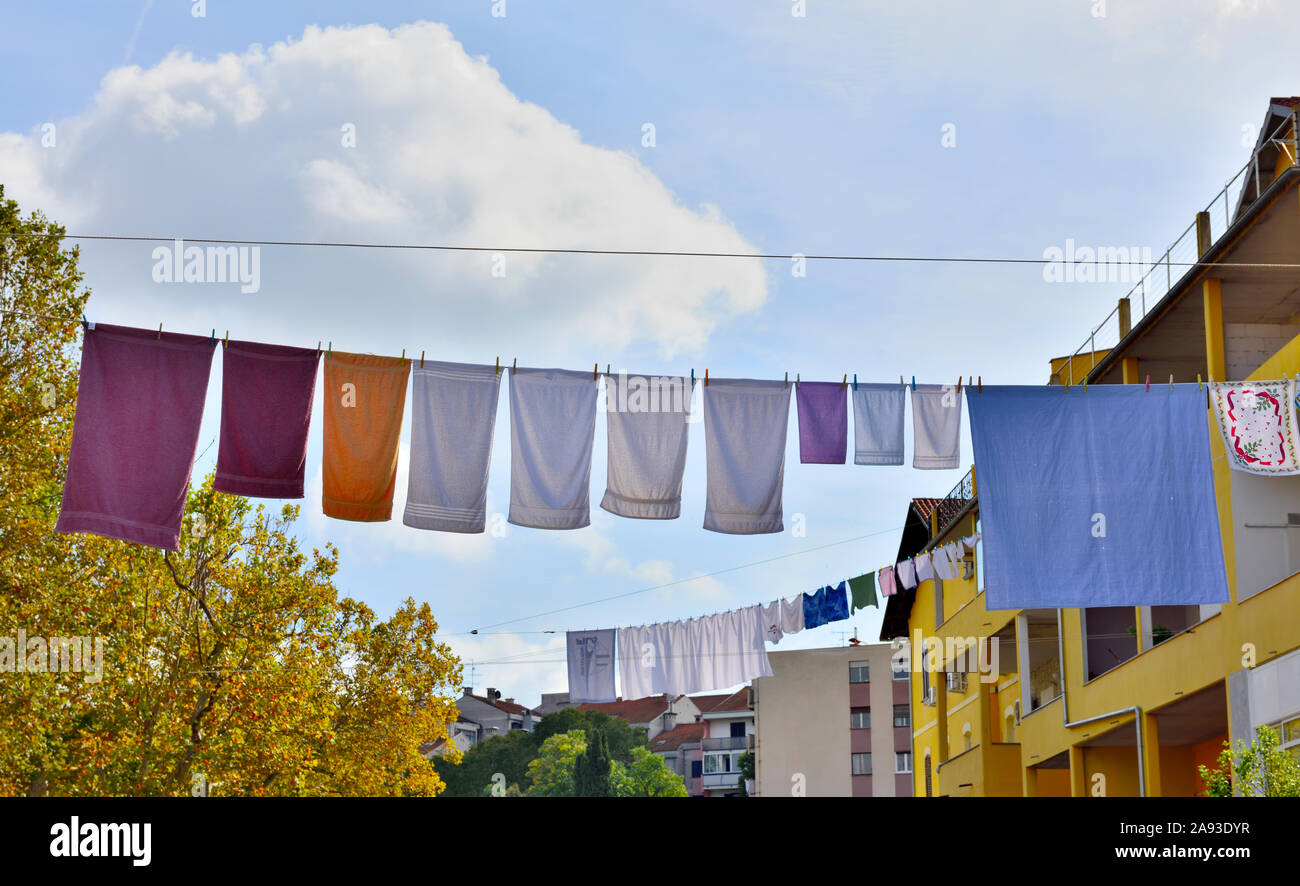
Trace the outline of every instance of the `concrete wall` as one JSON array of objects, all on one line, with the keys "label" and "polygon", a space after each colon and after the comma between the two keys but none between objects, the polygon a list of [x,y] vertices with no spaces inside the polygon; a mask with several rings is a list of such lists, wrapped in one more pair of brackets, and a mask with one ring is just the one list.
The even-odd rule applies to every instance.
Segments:
[{"label": "concrete wall", "polygon": [[1233,380],[1246,378],[1296,336],[1300,331],[1300,326],[1293,324],[1260,324],[1224,323],[1224,341],[1225,361],[1228,378]]}]

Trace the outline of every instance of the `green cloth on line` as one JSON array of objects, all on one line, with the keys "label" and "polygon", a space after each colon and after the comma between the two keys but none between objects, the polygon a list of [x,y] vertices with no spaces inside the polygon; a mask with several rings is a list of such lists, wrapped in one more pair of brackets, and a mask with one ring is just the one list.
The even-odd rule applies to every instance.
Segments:
[{"label": "green cloth on line", "polygon": [[852,612],[871,606],[878,607],[875,572],[871,572],[849,580],[852,599]]}]

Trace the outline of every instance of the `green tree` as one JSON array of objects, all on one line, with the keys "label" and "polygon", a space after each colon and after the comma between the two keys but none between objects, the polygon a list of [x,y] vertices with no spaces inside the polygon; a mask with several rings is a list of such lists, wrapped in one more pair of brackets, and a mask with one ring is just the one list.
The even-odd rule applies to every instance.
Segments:
[{"label": "green tree", "polygon": [[739,756],[738,761],[742,777],[739,786],[739,796],[744,797],[748,796],[748,791],[746,782],[755,778],[756,766],[756,756],[751,752],[745,752]]},{"label": "green tree", "polygon": [[1289,750],[1281,748],[1281,739],[1277,732],[1266,724],[1257,728],[1254,742],[1249,745],[1240,741],[1235,752],[1225,741],[1215,769],[1198,765],[1198,772],[1207,789],[1204,795],[1215,797],[1233,796],[1234,786],[1240,796],[1261,797],[1300,797],[1300,762]]},{"label": "green tree", "polygon": [[538,739],[538,745],[551,735],[581,729],[589,736],[598,730],[605,734],[611,760],[630,762],[632,749],[637,747],[648,748],[645,730],[631,726],[627,721],[598,710],[583,711],[576,708],[566,708],[560,711],[546,715],[537,725],[534,732]]},{"label": "green tree", "polygon": [[500,773],[506,785],[515,784],[525,791],[531,783],[527,773],[528,764],[536,758],[539,744],[535,734],[522,730],[512,730],[504,734],[476,742],[458,761],[446,758],[435,758],[435,765],[446,786],[445,796],[458,797],[475,797],[490,794],[494,776]]},{"label": "green tree", "polygon": [[603,731],[598,729],[587,736],[587,747],[585,753],[575,761],[574,781],[575,785],[575,796],[584,797],[604,797],[611,796],[610,772],[611,766],[608,743]]},{"label": "green tree", "polygon": [[459,661],[438,639],[430,607],[408,600],[387,620],[339,593],[332,582],[338,566],[334,548],[304,552],[291,533],[299,508],[287,505],[276,513],[211,489],[210,481],[190,490],[180,549],[169,553],[87,534],[55,534],[76,403],[78,323],[58,319],[80,317],[90,293],[81,286],[77,249],[62,249],[63,230],[36,212],[26,219],[1,192],[0,282],[0,495],[0,636],[102,638],[101,671],[13,674],[0,681],[0,794],[119,795],[189,795],[197,786],[213,794],[436,794],[443,786],[436,769],[418,753],[421,744],[444,736],[457,711],[446,690],[460,680]]},{"label": "green tree", "polygon": [[542,742],[538,755],[527,767],[527,774],[531,783],[526,792],[527,796],[554,797],[571,797],[575,795],[575,766],[579,757],[585,753],[587,745],[585,733],[580,729],[551,736]]},{"label": "green tree", "polygon": [[631,753],[632,760],[627,764],[615,762],[612,767],[611,780],[614,796],[625,797],[687,797],[688,793],[682,777],[668,769],[662,757],[645,748],[634,748]]}]

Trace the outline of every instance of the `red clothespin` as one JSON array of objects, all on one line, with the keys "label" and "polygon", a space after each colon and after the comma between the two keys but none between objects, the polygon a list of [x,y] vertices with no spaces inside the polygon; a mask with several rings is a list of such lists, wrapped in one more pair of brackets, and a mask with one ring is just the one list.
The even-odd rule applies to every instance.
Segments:
[{"label": "red clothespin", "polygon": [[598,363],[594,363],[593,368],[593,381],[598,380]]},{"label": "red clothespin", "polygon": [[1148,374],[1145,380],[1145,384],[1146,392],[1150,392],[1150,375]]},{"label": "red clothespin", "polygon": [[709,385],[709,370],[710,369],[706,368],[705,375],[705,386],[708,387]]}]

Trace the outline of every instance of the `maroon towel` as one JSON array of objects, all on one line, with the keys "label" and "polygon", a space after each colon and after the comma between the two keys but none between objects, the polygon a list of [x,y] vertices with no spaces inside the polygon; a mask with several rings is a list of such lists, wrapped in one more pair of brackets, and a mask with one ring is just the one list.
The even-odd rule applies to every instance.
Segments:
[{"label": "maroon towel", "polygon": [[72,443],[57,532],[85,532],[171,550],[178,549],[180,528],[196,450],[214,346],[210,338],[101,324],[87,328],[84,336]]},{"label": "maroon towel", "polygon": [[264,498],[303,498],[304,492],[305,457],[319,357],[318,351],[233,340],[223,350],[223,386],[219,452],[214,488],[227,493]]}]

